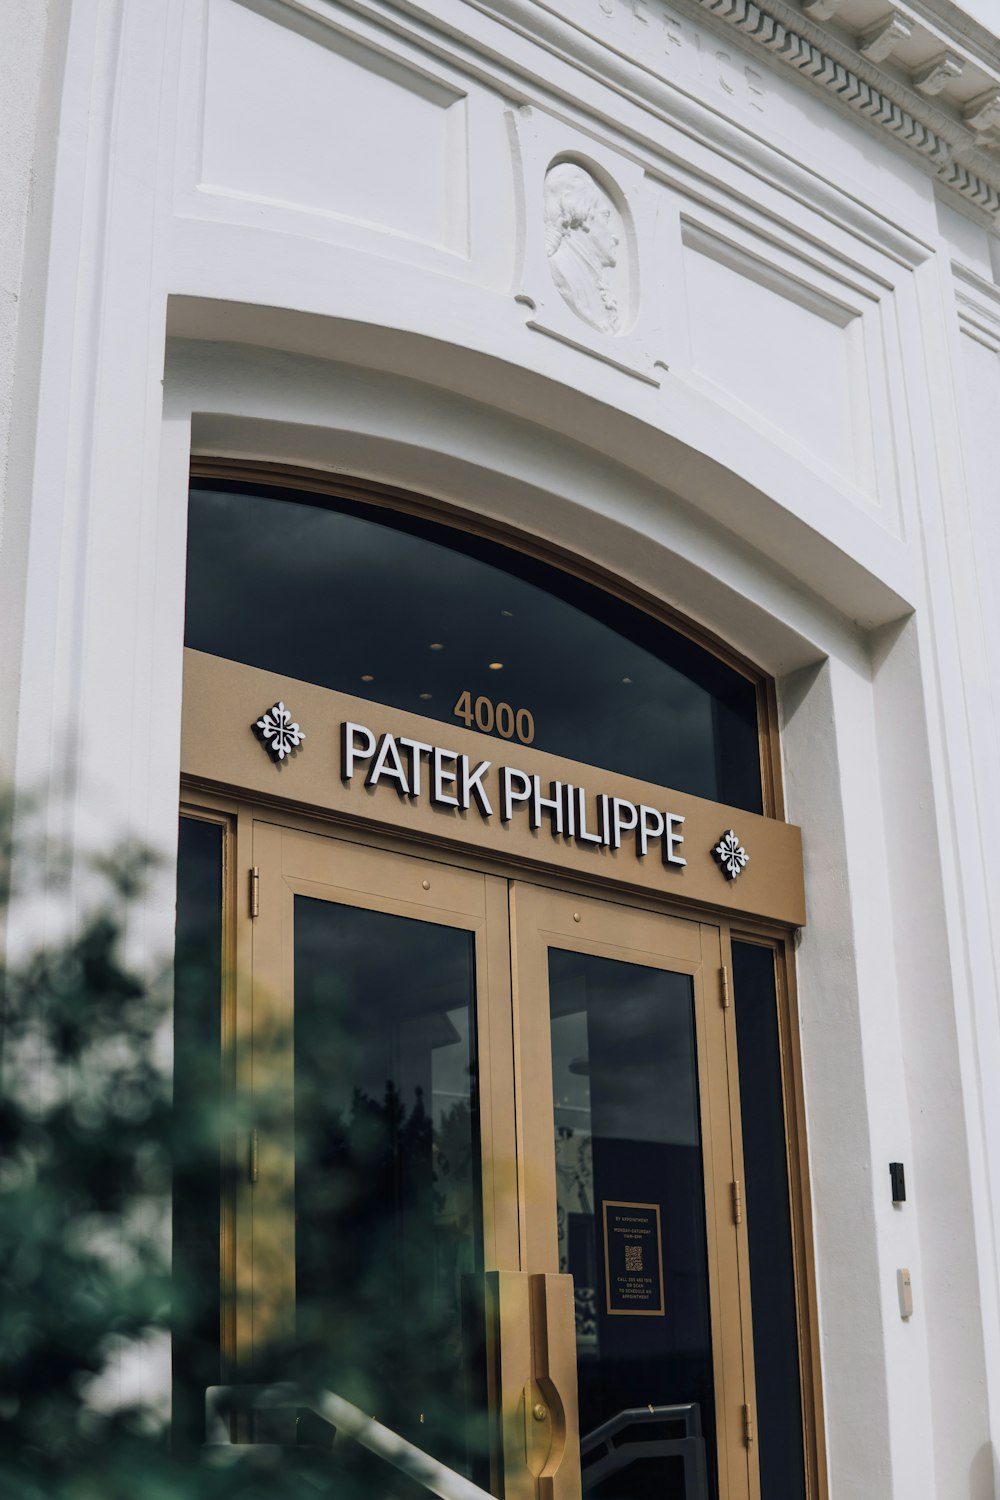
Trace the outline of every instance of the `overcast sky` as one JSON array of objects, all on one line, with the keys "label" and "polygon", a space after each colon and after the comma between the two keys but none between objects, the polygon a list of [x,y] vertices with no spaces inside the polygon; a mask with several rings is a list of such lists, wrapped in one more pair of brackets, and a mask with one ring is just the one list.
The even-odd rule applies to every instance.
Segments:
[{"label": "overcast sky", "polygon": [[959,6],[968,14],[1000,36],[1000,0],[959,0]]}]

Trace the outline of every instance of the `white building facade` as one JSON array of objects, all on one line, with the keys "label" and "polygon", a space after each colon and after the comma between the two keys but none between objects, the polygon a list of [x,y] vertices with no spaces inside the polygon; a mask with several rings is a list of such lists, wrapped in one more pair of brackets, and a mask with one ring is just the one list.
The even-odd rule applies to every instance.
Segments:
[{"label": "white building facade", "polygon": [[[990,2],[896,0],[343,0],[10,0],[0,23],[0,477],[2,481],[0,755],[24,790],[75,778],[52,812],[82,844],[126,831],[175,851],[179,790],[239,823],[240,786],[259,808],[272,767],[239,720],[259,772],[215,774],[202,758],[207,726],[224,741],[229,700],[202,684],[185,708],[185,578],[189,480],[376,498],[614,584],[758,672],[777,789],[754,814],[801,828],[806,920],[761,887],[749,915],[787,942],[794,1007],[783,1061],[799,1092],[785,1103],[794,1182],[807,1490],[839,1500],[983,1500],[1000,1492],[1000,877],[991,857],[1000,817],[1000,593],[1000,24]],[[748,1471],[733,1478],[719,1415],[708,1484],[718,1499],[768,1493],[747,1431]],[[173,941],[173,866],[147,913],[150,950]],[[689,896],[683,914],[739,913],[738,881]],[[508,1494],[579,1494],[550,1451],[554,1486],[507,1471]],[[338,808],[284,780],[273,797],[336,824]],[[307,734],[293,773],[321,754],[305,710],[272,672]],[[284,575],[260,613],[294,614],[298,600]],[[888,1164],[905,1164],[906,1198],[895,1202]],[[508,868],[495,847],[482,854],[490,880]],[[539,867],[514,851],[513,880]],[[567,891],[597,886],[571,867]],[[752,1426],[760,1392],[739,1399]],[[149,1388],[168,1378],[151,1355]]]}]

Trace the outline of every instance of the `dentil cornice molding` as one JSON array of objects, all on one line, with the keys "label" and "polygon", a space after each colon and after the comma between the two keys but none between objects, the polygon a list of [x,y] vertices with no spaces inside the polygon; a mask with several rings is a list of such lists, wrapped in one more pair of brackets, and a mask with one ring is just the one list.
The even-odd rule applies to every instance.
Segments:
[{"label": "dentil cornice molding", "polygon": [[889,3],[883,0],[719,0],[680,0],[680,8],[710,16],[832,98],[919,155],[940,181],[997,220],[1000,215],[1000,42],[944,0],[923,0],[920,4]]},{"label": "dentil cornice molding", "polygon": [[[737,34],[745,47],[795,71],[803,82],[909,150],[925,169],[996,225],[1000,222],[1000,41],[948,0],[465,0],[471,8],[494,17],[560,55],[582,62],[592,75],[618,79],[623,67],[639,70],[630,87],[649,93],[638,75],[673,82],[662,39],[677,42],[675,19],[682,17],[705,23],[719,34]],[[398,10],[428,15],[427,0],[387,0]]]},{"label": "dentil cornice molding", "polygon": [[[1000,40],[949,0],[464,0],[470,10],[489,16],[599,78],[605,77],[662,107],[662,88],[672,83],[671,63],[664,61],[663,37],[676,44],[676,17],[686,16],[703,22],[721,34],[737,34],[746,47],[796,72],[803,82],[910,151],[925,170],[1000,227]],[[408,17],[437,36],[450,35],[477,50],[482,44],[467,38],[452,9],[448,21],[430,0],[341,0],[350,10]],[[327,19],[326,0],[277,0],[281,6]],[[755,135],[766,145],[766,131]],[[660,47],[651,43],[659,31]]]}]

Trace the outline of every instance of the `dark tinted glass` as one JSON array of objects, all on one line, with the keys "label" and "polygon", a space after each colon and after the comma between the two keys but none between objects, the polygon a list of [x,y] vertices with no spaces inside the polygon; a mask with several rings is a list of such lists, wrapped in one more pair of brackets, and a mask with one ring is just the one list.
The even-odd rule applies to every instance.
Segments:
[{"label": "dark tinted glass", "polygon": [[[199,650],[456,724],[455,707],[465,692],[471,712],[479,698],[508,706],[497,722],[527,738],[526,709],[534,723],[533,745],[548,752],[754,811],[762,810],[755,688],[752,682],[676,631],[594,587],[497,544],[374,507],[263,490],[198,487],[192,491],[189,527],[186,645]],[[483,707],[478,727],[489,733],[490,711]]]},{"label": "dark tinted glass", "polygon": [[297,1334],[325,1384],[453,1468],[482,1479],[488,1454],[485,1412],[478,1112],[475,1036],[474,937],[464,930],[298,896],[295,900],[295,1249]]},{"label": "dark tinted glass", "polygon": [[732,946],[744,1157],[757,1395],[757,1415],[762,1496],[801,1500],[806,1494],[797,1324],[774,952],[767,946],[736,942]]},{"label": "dark tinted glass", "polygon": [[[704,1500],[716,1494],[714,1393],[693,987],[691,976],[550,948],[549,967],[560,1270],[574,1277],[581,1444],[585,1491],[601,1500]],[[614,1460],[600,1434],[602,1427],[625,1411],[632,1413]],[[655,1444],[640,1457],[635,1445]]]},{"label": "dark tinted glass", "polygon": [[206,1387],[220,1382],[220,1175],[217,1109],[220,1095],[220,1041],[222,962],[223,829],[220,825],[182,817],[179,830],[174,1012],[175,1046],[174,1104],[177,1115],[179,1146],[175,1166],[172,1225],[177,1321],[173,1343],[173,1437],[179,1446],[197,1450],[204,1438],[204,1395]]}]

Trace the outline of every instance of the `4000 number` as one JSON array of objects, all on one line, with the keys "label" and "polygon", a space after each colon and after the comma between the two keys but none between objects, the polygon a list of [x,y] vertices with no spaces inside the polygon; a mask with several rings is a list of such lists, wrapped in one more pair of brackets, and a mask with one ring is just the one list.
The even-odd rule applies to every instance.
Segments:
[{"label": "4000 number", "polygon": [[495,733],[506,740],[517,738],[522,744],[531,745],[536,731],[533,716],[526,708],[513,709],[506,701],[495,704],[488,697],[481,695],[473,700],[470,691],[465,690],[460,695],[453,709],[454,715],[459,718],[470,728],[474,726],[484,733]]}]

